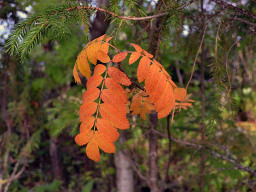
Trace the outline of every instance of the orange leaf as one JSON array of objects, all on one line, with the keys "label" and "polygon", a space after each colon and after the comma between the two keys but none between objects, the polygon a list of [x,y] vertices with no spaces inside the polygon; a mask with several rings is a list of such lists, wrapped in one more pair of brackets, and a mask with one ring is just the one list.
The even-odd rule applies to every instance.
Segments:
[{"label": "orange leaf", "polygon": [[129,60],[129,65],[130,65],[137,61],[141,55],[139,52],[133,52],[130,57]]},{"label": "orange leaf", "polygon": [[101,98],[105,104],[106,103],[107,103],[111,105],[116,108],[119,112],[120,114],[125,116],[127,113],[127,109],[125,104],[122,99],[115,94],[115,92],[110,89],[104,89],[101,93]]},{"label": "orange leaf", "polygon": [[76,63],[73,69],[73,77],[74,75],[75,82],[80,83],[81,83],[81,81],[78,73]]},{"label": "orange leaf", "polygon": [[142,51],[145,56],[149,58],[153,58],[153,55],[144,50]]},{"label": "orange leaf", "polygon": [[87,89],[92,88],[98,87],[102,82],[103,78],[102,76],[98,75],[94,75],[90,77],[87,82]]},{"label": "orange leaf", "polygon": [[171,84],[173,88],[177,88],[177,85],[170,79],[167,81],[171,83],[169,84]]},{"label": "orange leaf", "polygon": [[89,132],[93,126],[94,125],[95,117],[92,116],[90,117],[81,123],[80,127],[80,131],[81,133],[84,132]]},{"label": "orange leaf", "polygon": [[148,71],[148,70],[150,66],[151,61],[150,59],[146,57],[142,57],[139,64],[137,71],[137,74],[138,80],[140,83],[146,78]]},{"label": "orange leaf", "polygon": [[125,104],[126,104],[128,100],[127,97],[125,90],[123,89],[121,85],[116,82],[118,81],[116,81],[112,78],[106,78],[105,80],[105,84],[106,88],[113,90],[115,93],[115,94],[119,96]]},{"label": "orange leaf", "polygon": [[145,92],[141,91],[135,95],[132,100],[131,107],[130,105],[130,109],[132,112],[133,110],[132,115],[140,114],[141,118],[145,120],[146,118],[146,114],[149,114],[154,108],[153,104],[151,103],[150,102],[148,97],[144,97]]},{"label": "orange leaf", "polygon": [[141,53],[142,52],[142,48],[138,45],[136,44],[130,43],[135,49],[136,51]]},{"label": "orange leaf", "polygon": [[80,120],[82,122],[86,120],[92,115],[95,113],[97,108],[98,104],[94,102],[86,102],[88,103],[84,103],[83,106],[82,104],[79,110]]},{"label": "orange leaf", "polygon": [[128,86],[132,84],[131,83],[130,79],[127,76],[126,74],[114,67],[110,67],[109,69],[108,67],[108,73],[110,77],[111,77],[119,83],[123,85],[124,85]]},{"label": "orange leaf", "polygon": [[89,101],[93,101],[97,99],[99,96],[100,90],[97,88],[93,88],[95,87],[87,89],[87,92],[86,90],[83,96],[83,103],[85,103]]},{"label": "orange leaf", "polygon": [[93,135],[93,131],[88,131],[90,132],[83,132],[78,134],[75,138],[75,142],[80,146],[87,144],[89,142]]},{"label": "orange leaf", "polygon": [[154,59],[153,58],[153,63],[154,63],[159,67],[161,72],[165,75],[166,75],[167,79],[170,80],[171,80],[171,77],[165,69],[159,62]]},{"label": "orange leaf", "polygon": [[103,43],[101,46],[101,51],[106,52],[104,53],[108,54],[109,48],[109,44],[107,43]]},{"label": "orange leaf", "polygon": [[145,87],[146,93],[150,95],[154,90],[156,86],[159,79],[159,69],[157,65],[153,64],[149,67],[148,74],[145,80]]},{"label": "orange leaf", "polygon": [[101,42],[97,42],[90,44],[86,50],[87,50],[87,52],[88,58],[91,63],[95,65],[97,64],[97,51],[101,49]]},{"label": "orange leaf", "polygon": [[185,97],[187,93],[186,89],[182,88],[176,88],[173,90],[175,98],[177,101],[182,101]]},{"label": "orange leaf", "polygon": [[117,54],[113,57],[112,61],[115,63],[121,62],[122,61],[126,58],[127,54],[127,52],[122,52]]},{"label": "orange leaf", "polygon": [[89,158],[94,161],[96,162],[100,161],[100,156],[99,149],[94,137],[93,137],[89,143],[88,144],[86,148],[86,153],[88,157]]},{"label": "orange leaf", "polygon": [[114,144],[107,139],[103,134],[97,131],[96,133],[95,131],[95,140],[101,150],[102,149],[104,152],[109,153],[115,153],[116,149]]},{"label": "orange leaf", "polygon": [[94,75],[100,75],[106,71],[106,67],[105,66],[101,64],[97,64],[94,70]]},{"label": "orange leaf", "polygon": [[171,113],[169,112],[171,112],[175,105],[175,100],[174,96],[170,98],[169,102],[166,103],[166,107],[162,110],[158,112],[158,119],[160,119],[165,117]]},{"label": "orange leaf", "polygon": [[151,90],[151,94],[149,94],[149,95],[151,102],[155,103],[161,96],[165,86],[166,86],[167,82],[166,83],[167,78],[166,77],[163,73],[159,73],[158,80],[157,84],[156,85],[154,90]]},{"label": "orange leaf", "polygon": [[108,42],[114,37],[112,36],[113,37],[109,37],[104,41]]},{"label": "orange leaf", "polygon": [[97,51],[96,55],[97,53],[97,59],[103,63],[108,63],[110,61],[110,57],[104,52],[102,50],[98,50],[100,51]]},{"label": "orange leaf", "polygon": [[118,139],[120,135],[115,127],[111,125],[111,124],[108,120],[100,118],[98,118],[97,121],[96,125],[99,132],[102,132],[104,136],[105,135],[108,139],[109,137],[109,141],[114,142]]},{"label": "orange leaf", "polygon": [[105,39],[106,38],[106,34],[103,35],[97,38],[97,41],[101,41]]},{"label": "orange leaf", "polygon": [[109,120],[116,128],[123,129],[128,129],[129,127],[129,123],[126,117],[126,116],[121,115],[117,109],[113,107],[110,104],[104,103],[100,105],[100,112],[101,116],[107,120]]},{"label": "orange leaf", "polygon": [[91,75],[91,73],[90,68],[88,63],[87,58],[86,50],[84,50],[78,55],[77,60],[77,66],[82,75],[86,77],[90,77]]},{"label": "orange leaf", "polygon": [[158,101],[154,102],[156,110],[156,111],[160,112],[159,111],[166,107],[166,105],[170,99],[170,98],[174,97],[172,92],[173,92],[172,86],[168,83],[166,83],[164,89],[162,90],[162,94],[160,98],[159,97]]}]

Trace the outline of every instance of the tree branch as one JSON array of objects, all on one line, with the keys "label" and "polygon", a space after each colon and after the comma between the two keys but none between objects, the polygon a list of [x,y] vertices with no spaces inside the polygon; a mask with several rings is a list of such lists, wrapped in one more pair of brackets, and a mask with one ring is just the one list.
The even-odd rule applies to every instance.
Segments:
[{"label": "tree branch", "polygon": [[[256,170],[253,170],[252,168],[245,166],[242,165],[239,161],[235,160],[235,159],[231,153],[229,151],[229,154],[225,155],[223,155],[214,151],[210,149],[206,146],[194,143],[188,142],[190,141],[180,140],[172,137],[171,139],[172,141],[182,145],[187,145],[200,150],[200,149],[205,148],[205,150],[209,152],[212,156],[219,158],[223,160],[225,160],[233,164],[237,169],[248,172],[251,175],[255,177],[256,177]],[[164,137],[168,137],[167,135],[160,133],[158,134]]]},{"label": "tree branch", "polygon": [[241,13],[239,14],[244,15],[251,18],[256,19],[256,15],[245,10],[245,9],[233,6],[234,5],[225,2],[221,0],[211,0],[214,2],[219,5],[222,9],[228,9],[228,8],[236,12],[237,13]]}]

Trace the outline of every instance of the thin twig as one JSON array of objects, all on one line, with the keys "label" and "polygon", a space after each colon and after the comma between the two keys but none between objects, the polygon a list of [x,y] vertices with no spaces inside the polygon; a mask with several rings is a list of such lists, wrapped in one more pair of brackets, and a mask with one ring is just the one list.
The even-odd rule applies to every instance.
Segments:
[{"label": "thin twig", "polygon": [[186,86],[186,90],[187,90],[190,83],[192,79],[194,73],[195,67],[198,57],[199,54],[203,43],[204,41],[205,36],[207,27],[208,26],[208,22],[205,26],[203,33],[202,39],[201,40],[200,45],[197,52],[193,65],[192,71],[190,77],[190,78]]}]

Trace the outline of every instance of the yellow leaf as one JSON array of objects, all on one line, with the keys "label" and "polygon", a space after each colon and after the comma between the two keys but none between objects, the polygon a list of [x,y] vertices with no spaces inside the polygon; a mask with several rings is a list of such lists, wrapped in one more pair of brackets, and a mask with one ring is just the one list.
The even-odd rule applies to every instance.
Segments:
[{"label": "yellow leaf", "polygon": [[77,70],[77,66],[76,63],[73,69],[73,74],[75,81],[75,82],[80,83],[81,83],[81,81]]},{"label": "yellow leaf", "polygon": [[91,46],[90,44],[86,50],[88,57],[89,61],[93,64],[96,65],[97,63],[97,56],[96,52],[101,49],[101,42],[94,42],[96,43],[92,43]]},{"label": "yellow leaf", "polygon": [[77,64],[78,68],[82,75],[86,77],[90,77],[91,75],[91,73],[90,68],[88,63],[87,58],[86,50],[84,50],[78,55],[77,60]]}]

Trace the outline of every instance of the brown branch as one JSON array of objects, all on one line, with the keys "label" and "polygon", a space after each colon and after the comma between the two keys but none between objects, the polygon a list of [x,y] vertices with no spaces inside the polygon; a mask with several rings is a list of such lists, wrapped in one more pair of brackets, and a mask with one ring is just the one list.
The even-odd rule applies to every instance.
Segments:
[{"label": "brown branch", "polygon": [[[225,160],[234,165],[237,169],[247,172],[251,175],[255,177],[256,177],[256,170],[253,170],[252,168],[245,166],[242,165],[239,161],[235,160],[235,159],[231,153],[229,151],[229,154],[225,155],[219,153],[209,148],[209,146],[197,144],[196,143],[192,143],[188,141],[184,140],[180,140],[172,137],[171,140],[176,143],[183,145],[191,146],[192,147],[200,150],[200,149],[204,148],[213,156],[219,158],[223,160]],[[159,133],[158,131],[158,135],[168,138],[169,137],[165,134]]]},{"label": "brown branch", "polygon": [[[125,20],[139,21],[148,20],[164,16],[169,14],[171,12],[165,12],[150,16],[143,17],[127,16],[121,16],[117,14],[102,8],[98,7],[80,6],[75,6],[77,7],[73,7],[65,9],[65,11],[72,11],[77,9],[78,10],[84,9],[87,10],[94,10],[102,12],[110,15],[117,18]],[[177,8],[176,9],[176,10],[180,10],[188,6],[197,1],[198,0],[190,0],[188,3],[184,4]],[[26,22],[26,24],[30,24],[36,20],[42,18],[41,16],[37,16],[39,17],[35,17],[32,21],[30,19],[30,22]],[[59,12],[57,11],[50,13],[49,15],[57,14]]]},{"label": "brown branch", "polygon": [[245,23],[254,27],[256,27],[256,24],[248,21],[241,18],[236,18],[235,20]]},{"label": "brown branch", "polygon": [[228,8],[236,12],[237,13],[241,13],[239,14],[244,15],[251,18],[256,19],[256,15],[250,12],[245,10],[245,9],[233,6],[234,5],[225,2],[221,0],[211,0],[214,2],[219,5],[222,9],[228,9]]},{"label": "brown branch", "polygon": [[22,167],[17,173],[17,170],[21,162],[21,159],[17,161],[12,172],[11,176],[8,180],[4,190],[4,192],[8,192],[8,190],[12,181],[19,178],[24,171],[27,164],[27,160],[25,157],[25,162],[24,162]]},{"label": "brown branch", "polygon": [[[96,10],[99,11],[106,13],[112,16],[120,19],[129,20],[137,21],[148,20],[164,16],[169,14],[171,12],[166,12],[150,16],[142,17],[126,16],[121,16],[119,15],[104,9],[103,8],[95,7],[81,6],[80,9]],[[182,9],[184,8],[197,1],[198,0],[191,0],[187,3],[182,5],[175,10],[178,10]],[[79,7],[75,7],[76,10]],[[69,8],[69,10],[72,10],[72,8]]]},{"label": "brown branch", "polygon": [[167,132],[169,141],[168,150],[168,156],[169,154],[168,162],[166,170],[165,180],[166,184],[168,182],[168,178],[169,172],[168,174],[170,166],[172,157],[171,154],[172,142],[171,138],[170,125],[170,119],[171,115],[169,114],[166,119],[167,121]]},{"label": "brown branch", "polygon": [[[202,50],[200,66],[200,85],[201,101],[202,105],[201,110],[201,121],[202,119],[201,128],[201,142],[204,143],[205,139],[205,98],[205,55],[204,40],[202,40]],[[204,149],[203,147],[200,151],[200,180],[199,182],[200,192],[203,192],[204,190],[204,183],[205,165],[205,154]],[[205,1],[201,0],[201,13],[203,17],[202,18],[202,29],[203,31],[207,24],[205,23],[204,10],[203,6],[204,2]]]},{"label": "brown branch", "polygon": [[133,169],[137,174],[140,178],[141,179],[149,186],[150,184],[147,177],[143,175],[138,167],[135,162],[131,160],[131,163],[133,164],[131,164],[133,168]]}]

